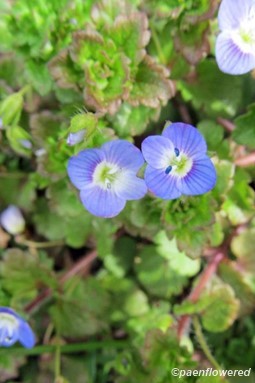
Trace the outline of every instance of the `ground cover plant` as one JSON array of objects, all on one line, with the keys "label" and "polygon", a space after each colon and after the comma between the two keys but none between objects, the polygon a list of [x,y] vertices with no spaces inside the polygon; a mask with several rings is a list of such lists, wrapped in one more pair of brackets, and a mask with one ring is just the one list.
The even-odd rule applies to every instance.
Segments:
[{"label": "ground cover plant", "polygon": [[[255,241],[254,177],[255,146],[255,0],[50,0],[8,0],[0,3],[0,266],[0,382],[49,383],[169,383],[178,381],[200,383],[253,382],[255,365]],[[198,373],[211,370],[211,377]],[[231,371],[225,377],[221,371]]]}]

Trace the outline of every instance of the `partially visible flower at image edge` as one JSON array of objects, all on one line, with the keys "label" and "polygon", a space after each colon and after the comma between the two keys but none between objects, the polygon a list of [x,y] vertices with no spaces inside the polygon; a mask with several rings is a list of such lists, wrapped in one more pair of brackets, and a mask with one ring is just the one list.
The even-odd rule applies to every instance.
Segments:
[{"label": "partially visible flower at image edge", "polygon": [[13,310],[7,307],[0,307],[0,346],[9,347],[18,341],[26,348],[32,348],[35,344],[35,337],[33,332],[31,328],[28,323]]},{"label": "partially visible flower at image edge", "polygon": [[142,152],[148,165],[145,171],[145,181],[149,190],[157,196],[163,199],[175,199],[183,195],[198,195],[206,193],[214,187],[216,182],[216,172],[213,164],[210,159],[206,154],[207,148],[206,143],[203,137],[197,129],[190,125],[182,123],[173,123],[165,128],[161,136],[157,135],[147,137],[142,144]]},{"label": "partially visible flower at image edge", "polygon": [[0,218],[0,222],[2,227],[9,233],[13,235],[19,234],[23,232],[25,227],[25,221],[23,216],[19,208],[14,205],[10,205],[1,213]]},{"label": "partially visible flower at image edge", "polygon": [[221,31],[216,40],[216,49],[215,51],[217,63],[221,71],[233,75],[244,74],[255,68],[255,0],[223,0],[220,6],[218,16],[218,20],[220,31]]},{"label": "partially visible flower at image edge", "polygon": [[106,218],[110,218],[119,214],[124,209],[127,200],[136,200],[141,198],[146,194],[147,190],[144,180],[136,176],[138,171],[144,163],[143,157],[139,149],[129,142],[122,140],[116,140],[114,141],[105,143],[100,149],[86,149],[69,159],[67,169],[68,174],[71,181],[76,188],[80,190],[80,197],[83,204],[88,211],[93,215]]}]

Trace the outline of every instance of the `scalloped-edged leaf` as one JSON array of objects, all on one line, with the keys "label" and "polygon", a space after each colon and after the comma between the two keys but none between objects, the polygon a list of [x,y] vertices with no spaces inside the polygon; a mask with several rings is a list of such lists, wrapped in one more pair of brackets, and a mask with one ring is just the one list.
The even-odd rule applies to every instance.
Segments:
[{"label": "scalloped-edged leaf", "polygon": [[167,103],[169,99],[173,97],[175,93],[175,87],[173,82],[169,78],[169,74],[168,70],[164,67],[156,63],[151,56],[146,55],[143,60],[139,65],[136,73],[133,80],[133,86],[128,98],[128,102],[133,106],[137,106],[141,104],[152,108],[156,108]]},{"label": "scalloped-edged leaf", "polygon": [[114,22],[114,23],[110,28],[106,28],[107,34],[108,32],[110,38],[115,42],[116,46],[119,51],[124,53],[131,61],[130,65],[133,67],[135,66],[142,60],[146,53],[144,49],[148,43],[150,38],[150,33],[148,29],[148,20],[146,14],[137,12],[127,15],[119,15]]},{"label": "scalloped-edged leaf", "polygon": [[242,273],[235,268],[235,262],[230,263],[221,263],[219,269],[219,273],[224,282],[228,283],[232,288],[235,292],[236,297],[240,300],[240,306],[239,315],[246,315],[254,310],[255,302],[255,295],[251,287],[245,278]]},{"label": "scalloped-edged leaf", "polygon": [[201,315],[203,327],[207,330],[211,332],[220,332],[224,331],[231,326],[237,317],[239,310],[240,303],[238,299],[236,299],[233,289],[230,286],[226,285],[224,286],[219,286],[213,289],[207,297],[201,299],[206,299],[208,302]]}]

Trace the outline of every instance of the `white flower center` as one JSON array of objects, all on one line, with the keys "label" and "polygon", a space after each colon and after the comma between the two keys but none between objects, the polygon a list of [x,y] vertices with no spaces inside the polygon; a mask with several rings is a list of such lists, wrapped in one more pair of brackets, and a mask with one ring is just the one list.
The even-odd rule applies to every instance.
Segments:
[{"label": "white flower center", "polygon": [[6,313],[0,313],[0,344],[4,342],[7,343],[12,341],[13,335],[18,327],[19,325],[18,321],[13,315]]},{"label": "white flower center", "polygon": [[175,148],[175,152],[176,156],[172,158],[169,162],[169,164],[165,170],[165,173],[168,174],[182,178],[186,176],[188,174],[192,167],[193,163],[192,159],[188,157],[185,153],[181,153],[177,148]]},{"label": "white flower center", "polygon": [[93,176],[93,183],[99,186],[105,190],[109,190],[113,188],[114,184],[118,179],[122,170],[122,169],[115,164],[109,163],[105,161],[102,162],[96,166]]},{"label": "white flower center", "polygon": [[248,18],[247,18],[240,23],[240,27],[236,30],[234,31],[233,36],[233,40],[244,53],[251,53],[255,54],[255,6],[253,6],[250,10]]}]

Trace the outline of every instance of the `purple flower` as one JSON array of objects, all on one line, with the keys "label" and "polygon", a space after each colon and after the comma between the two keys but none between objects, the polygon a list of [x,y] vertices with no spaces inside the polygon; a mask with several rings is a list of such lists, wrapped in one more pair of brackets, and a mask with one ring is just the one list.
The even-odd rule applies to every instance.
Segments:
[{"label": "purple flower", "polygon": [[3,211],[0,217],[0,222],[3,228],[9,233],[13,235],[19,234],[23,232],[25,227],[25,221],[21,212],[19,208],[13,205],[9,205],[8,208]]},{"label": "purple flower", "polygon": [[11,309],[6,307],[0,307],[0,346],[9,347],[18,341],[26,348],[32,348],[35,343],[35,336],[28,323]]},{"label": "purple flower", "polygon": [[221,32],[217,38],[216,45],[216,60],[221,71],[234,75],[247,73],[255,67],[255,0],[223,0],[219,9],[218,19]]},{"label": "purple flower", "polygon": [[69,134],[66,141],[69,146],[73,146],[79,143],[84,139],[86,132],[86,130],[84,129],[81,130],[74,133],[69,133]]},{"label": "purple flower", "polygon": [[183,195],[199,195],[207,192],[214,187],[216,180],[216,174],[215,169],[211,161],[206,155],[207,147],[204,139],[197,129],[190,125],[182,123],[174,123],[165,128],[161,136],[150,136],[145,139],[142,144],[142,150],[144,157],[148,164],[145,173],[145,181],[150,191],[154,193],[155,195],[164,199],[175,199]]},{"label": "purple flower", "polygon": [[136,176],[138,171],[144,163],[143,157],[139,149],[129,142],[122,140],[116,140],[105,144],[99,149],[87,149],[82,151],[77,155],[70,158],[67,169],[70,178],[72,182],[80,191],[80,197],[83,204],[88,211],[97,216],[108,218],[118,215],[125,206],[127,200],[134,200],[142,198],[146,194],[147,189],[144,181]]}]

